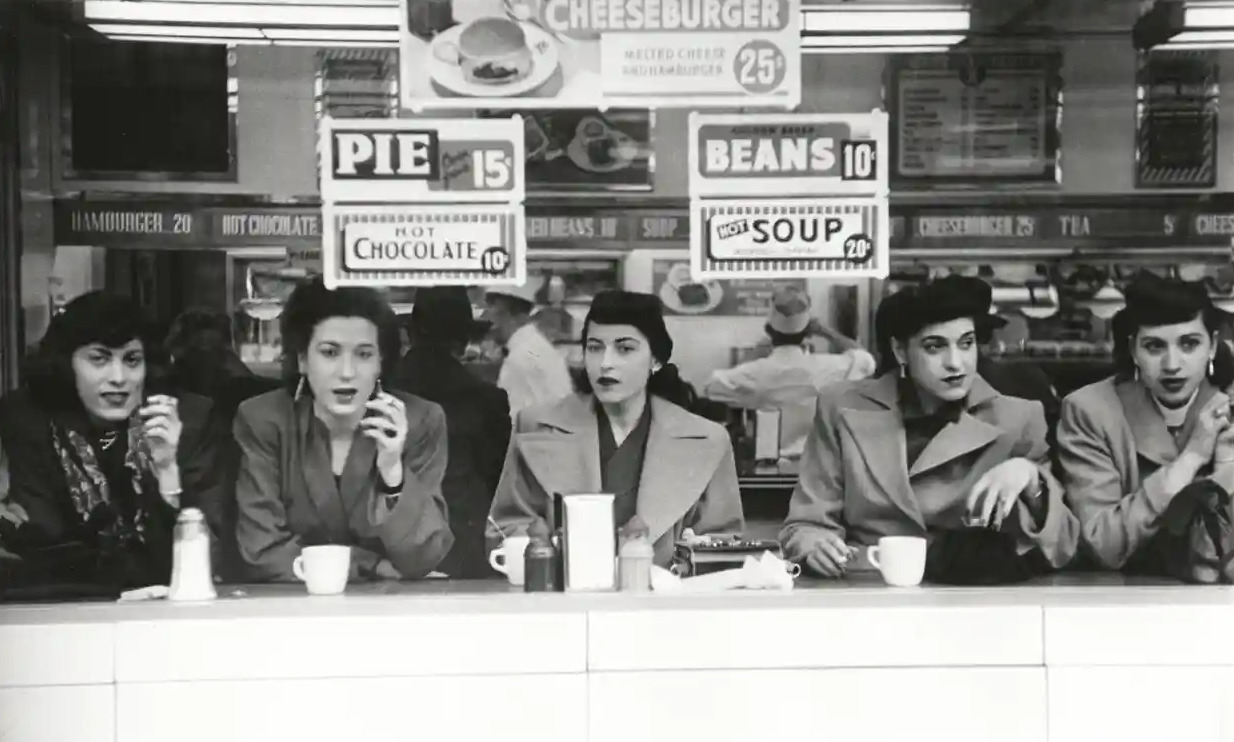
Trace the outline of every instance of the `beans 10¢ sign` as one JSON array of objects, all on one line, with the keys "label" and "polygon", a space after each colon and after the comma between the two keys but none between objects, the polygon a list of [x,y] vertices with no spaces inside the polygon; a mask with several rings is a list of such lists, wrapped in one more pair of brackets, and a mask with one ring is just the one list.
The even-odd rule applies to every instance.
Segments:
[{"label": "beans 10\u00a2 sign", "polygon": [[878,111],[866,114],[842,115],[802,114],[732,115],[692,114],[690,123],[691,269],[696,280],[735,278],[869,277],[884,278],[888,273],[889,225],[887,149],[888,118]]},{"label": "beans 10\u00a2 sign", "polygon": [[521,284],[526,276],[524,133],[522,119],[324,120],[320,139],[323,209],[323,272],[329,286],[356,285],[381,286]]}]

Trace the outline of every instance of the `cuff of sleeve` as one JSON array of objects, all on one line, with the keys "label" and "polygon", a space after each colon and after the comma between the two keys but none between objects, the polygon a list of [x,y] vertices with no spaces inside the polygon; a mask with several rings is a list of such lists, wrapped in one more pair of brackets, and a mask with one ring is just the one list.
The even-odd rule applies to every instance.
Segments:
[{"label": "cuff of sleeve", "polygon": [[1017,554],[1022,556],[1038,548],[1053,567],[1062,567],[1074,554],[1074,549],[1068,546],[1074,539],[1067,521],[1073,517],[1063,501],[1061,485],[1047,474],[1042,474],[1045,489],[1041,492],[1039,504],[1031,505],[1021,500],[1015,506],[1015,521],[1019,536],[1017,540]]},{"label": "cuff of sleeve", "polygon": [[1174,497],[1165,490],[1166,471],[1164,467],[1144,479],[1141,488],[1150,511],[1153,517],[1152,522],[1155,524],[1165,512]]}]

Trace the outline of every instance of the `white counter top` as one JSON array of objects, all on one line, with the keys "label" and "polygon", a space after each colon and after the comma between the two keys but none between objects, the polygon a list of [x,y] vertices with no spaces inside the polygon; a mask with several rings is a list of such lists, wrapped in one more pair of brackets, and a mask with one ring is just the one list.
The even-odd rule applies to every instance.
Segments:
[{"label": "white counter top", "polygon": [[[632,708],[656,720],[664,738],[702,733],[795,738],[815,717],[768,712],[814,700],[828,709],[827,732],[868,737],[871,714],[891,737],[961,740],[1136,739],[1186,723],[1188,741],[1234,739],[1234,588],[1186,586],[1108,576],[1074,576],[1003,588],[888,588],[868,579],[839,582],[802,581],[792,593],[736,591],[717,595],[597,594],[528,594],[499,582],[434,582],[354,586],[345,597],[312,598],[296,585],[230,587],[212,604],[99,603],[0,606],[0,717],[24,720],[4,742],[180,740],[339,739],[339,735],[386,739],[391,728],[433,728],[446,738],[463,738],[457,725],[467,720],[501,728],[504,740],[616,740]],[[42,713],[54,701],[113,715],[104,735],[75,717]],[[266,712],[267,697],[321,716],[253,725],[248,717]],[[150,707],[198,715],[203,699],[234,714],[209,714],[189,732],[175,715],[147,713]],[[419,721],[407,727],[406,705],[416,707]],[[1007,732],[1007,707],[1022,721]],[[1162,692],[1188,708],[1162,705]]]}]

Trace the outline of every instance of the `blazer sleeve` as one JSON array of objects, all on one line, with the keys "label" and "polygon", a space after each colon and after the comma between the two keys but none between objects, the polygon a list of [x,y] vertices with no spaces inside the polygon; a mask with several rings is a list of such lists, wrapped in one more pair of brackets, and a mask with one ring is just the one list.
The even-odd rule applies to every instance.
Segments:
[{"label": "blazer sleeve", "polygon": [[843,455],[838,430],[835,398],[825,392],[818,400],[813,426],[808,436],[800,463],[799,478],[790,500],[788,513],[779,538],[789,561],[801,561],[815,546],[822,532],[831,532],[843,539],[847,533],[842,519],[845,493]]},{"label": "blazer sleeve", "polygon": [[1016,537],[1018,551],[1022,554],[1038,549],[1052,567],[1061,569],[1075,557],[1079,542],[1079,521],[1067,506],[1062,486],[1054,476],[1047,437],[1047,425],[1042,403],[1034,401],[1019,440],[1013,448],[1011,456],[1027,458],[1036,465],[1045,489],[1041,494],[1045,507],[1044,518],[1022,501],[1017,501],[1015,518],[1010,519],[1007,526]]},{"label": "blazer sleeve", "polygon": [[524,534],[535,519],[545,517],[551,505],[548,495],[529,471],[519,452],[517,444],[517,433],[524,432],[523,412],[516,413],[513,431],[507,449],[502,474],[490,510],[490,519],[486,529],[486,536],[490,543],[499,543],[504,535]]},{"label": "blazer sleeve", "polygon": [[1100,564],[1109,569],[1120,569],[1141,546],[1158,532],[1161,518],[1173,496],[1166,488],[1164,467],[1145,478],[1133,492],[1125,492],[1119,466],[1100,422],[1088,411],[1071,399],[1065,399],[1062,405],[1057,435],[1060,468],[1066,493],[1079,520],[1083,542]]},{"label": "blazer sleeve", "polygon": [[378,525],[377,531],[387,558],[403,578],[412,579],[424,577],[440,563],[453,545],[454,538],[449,526],[447,506],[442,491],[448,452],[446,419],[442,407],[426,402],[428,409],[421,423],[412,430],[419,434],[409,436],[403,451],[404,475],[403,490],[395,506]]},{"label": "blazer sleeve", "polygon": [[296,581],[291,564],[302,550],[301,542],[289,528],[286,508],[282,499],[282,480],[279,462],[279,431],[276,422],[262,418],[261,413],[241,404],[232,427],[240,455],[235,492],[237,503],[236,539],[241,558],[248,567],[250,578],[261,581]]},{"label": "blazer sleeve", "polygon": [[697,534],[720,533],[742,533],[745,529],[744,514],[732,446],[726,434],[713,439],[724,450],[721,459],[699,502],[691,510],[683,525],[693,529]]}]

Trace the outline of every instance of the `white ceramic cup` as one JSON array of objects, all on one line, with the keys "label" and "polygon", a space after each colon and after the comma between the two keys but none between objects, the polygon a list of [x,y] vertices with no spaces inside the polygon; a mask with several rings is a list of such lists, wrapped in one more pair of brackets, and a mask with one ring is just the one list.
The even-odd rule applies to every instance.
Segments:
[{"label": "white ceramic cup", "polygon": [[341,545],[306,546],[292,564],[293,575],[305,583],[309,594],[314,595],[337,595],[344,592],[349,578],[351,551],[350,547]]},{"label": "white ceramic cup", "polygon": [[920,585],[924,575],[927,547],[926,539],[920,537],[897,536],[880,538],[877,545],[869,548],[867,552],[868,562],[879,570],[888,585],[898,587],[910,587]]},{"label": "white ceramic cup", "polygon": [[531,540],[527,535],[516,535],[505,538],[501,547],[490,552],[489,562],[492,568],[506,575],[511,585],[520,586],[524,585],[525,577],[525,570],[524,553]]}]

